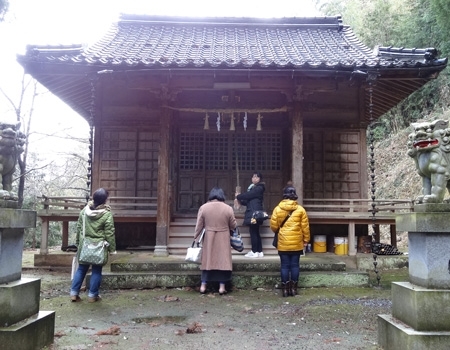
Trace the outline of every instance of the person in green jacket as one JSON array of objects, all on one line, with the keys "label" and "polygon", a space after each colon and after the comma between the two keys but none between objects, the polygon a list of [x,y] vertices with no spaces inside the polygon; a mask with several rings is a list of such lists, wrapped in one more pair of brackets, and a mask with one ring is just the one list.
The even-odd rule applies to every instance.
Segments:
[{"label": "person in green jacket", "polygon": [[283,297],[294,296],[297,294],[297,290],[300,271],[300,256],[303,252],[303,250],[310,241],[310,229],[308,217],[305,210],[297,201],[298,197],[295,188],[291,186],[286,186],[283,190],[283,199],[275,208],[272,213],[270,221],[270,227],[273,232],[278,232],[278,242],[277,247],[280,260]]},{"label": "person in green jacket", "polygon": [[[108,251],[112,253],[116,251],[115,230],[113,217],[110,206],[106,204],[108,196],[108,191],[102,188],[100,188],[94,192],[92,201],[89,201],[80,213],[77,225],[77,230],[76,243],[77,247],[81,246],[83,238],[83,225],[85,237],[98,241],[105,240],[108,244]],[[92,274],[90,280],[88,299],[89,302],[95,302],[100,301],[99,290],[102,278],[102,265],[92,265]],[[80,263],[72,282],[70,293],[71,302],[76,302],[81,301],[79,294],[82,283],[90,266],[89,264],[82,264]]]}]

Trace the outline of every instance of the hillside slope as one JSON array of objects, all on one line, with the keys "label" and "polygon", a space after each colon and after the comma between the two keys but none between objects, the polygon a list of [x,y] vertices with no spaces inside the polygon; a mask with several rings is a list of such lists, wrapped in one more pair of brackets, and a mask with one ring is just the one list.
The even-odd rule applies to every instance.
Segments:
[{"label": "hillside slope", "polygon": [[421,194],[422,180],[416,170],[414,160],[407,155],[407,144],[408,136],[411,131],[410,129],[406,129],[376,144],[374,149],[375,159],[375,172],[376,188],[375,197],[381,199],[414,199]]},{"label": "hillside slope", "polygon": [[[379,142],[374,145],[375,167],[375,179],[376,183],[375,194],[376,199],[406,199],[413,200],[422,194],[422,179],[417,172],[413,159],[407,155],[408,146],[407,148],[408,135],[413,131],[411,126]],[[407,249],[407,237],[406,233],[398,232],[398,247],[405,252]],[[381,241],[390,244],[390,235],[387,227],[380,227]],[[430,120],[441,119],[450,120],[450,112],[448,111],[436,117],[428,118]],[[447,192],[446,198],[449,197]]]}]

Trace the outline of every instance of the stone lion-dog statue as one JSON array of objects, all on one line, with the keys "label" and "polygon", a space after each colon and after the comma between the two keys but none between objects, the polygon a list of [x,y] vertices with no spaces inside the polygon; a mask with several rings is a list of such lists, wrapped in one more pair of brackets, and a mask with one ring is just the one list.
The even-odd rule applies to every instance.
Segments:
[{"label": "stone lion-dog statue", "polygon": [[448,127],[448,120],[439,119],[431,122],[420,122],[411,124],[414,130],[409,136],[407,154],[414,159],[417,170],[422,179],[422,195],[417,198],[417,203],[443,203],[446,192],[446,190],[450,191],[450,130]]},{"label": "stone lion-dog statue", "polygon": [[17,195],[12,192],[13,175],[15,171],[19,155],[24,151],[23,145],[24,147],[26,136],[20,131],[18,131],[20,124],[13,124],[2,122],[0,122],[0,198],[12,200],[17,200]]}]

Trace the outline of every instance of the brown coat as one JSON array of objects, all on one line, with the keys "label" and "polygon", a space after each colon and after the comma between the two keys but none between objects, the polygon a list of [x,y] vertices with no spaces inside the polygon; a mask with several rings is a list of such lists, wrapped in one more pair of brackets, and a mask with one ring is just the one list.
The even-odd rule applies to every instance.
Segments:
[{"label": "brown coat", "polygon": [[230,240],[230,231],[236,227],[236,221],[232,207],[223,202],[213,200],[201,206],[198,213],[194,239],[198,239],[204,226],[206,230],[203,240],[202,262],[200,268],[202,270],[232,270],[232,260]]}]

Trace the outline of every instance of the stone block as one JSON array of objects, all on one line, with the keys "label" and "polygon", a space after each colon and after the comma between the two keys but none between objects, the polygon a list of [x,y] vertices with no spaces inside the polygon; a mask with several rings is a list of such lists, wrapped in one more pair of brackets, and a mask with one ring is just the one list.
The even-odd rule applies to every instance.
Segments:
[{"label": "stone block", "polygon": [[21,279],[23,244],[24,229],[8,229],[0,228],[0,284],[1,284],[10,282]]},{"label": "stone block", "polygon": [[7,327],[25,319],[35,314],[39,311],[41,279],[36,278],[21,278],[23,279],[6,284],[0,285],[0,327]]},{"label": "stone block", "polygon": [[448,223],[449,212],[413,212],[411,213],[404,213],[396,215],[396,227],[397,231],[418,232],[436,232],[449,233],[450,229]]},{"label": "stone block", "polygon": [[427,203],[423,204],[418,204],[414,205],[414,212],[427,213],[442,213],[442,212],[446,213],[450,213],[450,203]]},{"label": "stone block", "polygon": [[52,344],[54,340],[55,316],[55,311],[41,311],[36,314],[19,323],[9,327],[0,328],[0,343],[2,349],[27,350],[40,350]]},{"label": "stone block", "polygon": [[8,208],[0,208],[0,228],[16,228],[14,229],[21,228],[21,229],[28,228],[32,228],[36,227],[36,221],[37,215],[36,211],[24,210],[19,210]]},{"label": "stone block", "polygon": [[427,289],[407,282],[394,282],[392,285],[392,316],[402,322],[403,322],[417,331],[450,331],[450,290]]},{"label": "stone block", "polygon": [[23,243],[24,228],[36,227],[36,211],[17,210],[9,208],[0,208],[0,284],[12,282],[21,278],[22,263]]},{"label": "stone block", "polygon": [[427,288],[436,289],[450,289],[450,233],[434,232],[409,232],[408,236],[409,244],[409,274],[411,283]]},{"label": "stone block", "polygon": [[52,254],[34,254],[34,266],[39,267],[45,266],[58,267],[71,267],[73,258],[76,253],[72,253]]},{"label": "stone block", "polygon": [[390,315],[378,315],[378,344],[385,350],[423,350],[427,349],[440,350],[448,350],[450,342],[450,331],[430,332],[418,331],[397,320]]}]

